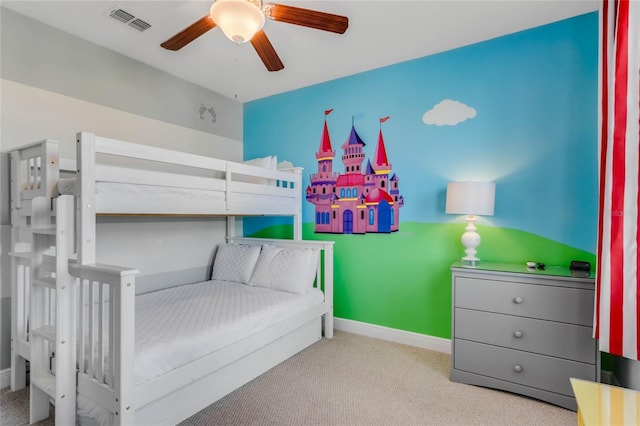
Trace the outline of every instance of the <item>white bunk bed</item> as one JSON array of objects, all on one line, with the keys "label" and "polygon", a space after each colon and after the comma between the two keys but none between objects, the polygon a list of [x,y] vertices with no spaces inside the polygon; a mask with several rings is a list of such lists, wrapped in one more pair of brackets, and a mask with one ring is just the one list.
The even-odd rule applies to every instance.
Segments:
[{"label": "white bunk bed", "polygon": [[[90,401],[112,424],[176,424],[321,338],[323,325],[325,338],[333,335],[333,242],[301,241],[301,169],[280,171],[98,137],[88,133],[78,133],[76,174],[71,180],[61,179],[56,142],[47,140],[16,150],[11,155],[12,177],[12,390],[25,386],[25,360],[31,360],[31,420],[35,421],[48,416],[49,398],[56,404],[56,423],[76,422],[76,398],[68,398],[69,392],[77,393],[79,400]],[[277,246],[285,250],[312,249],[319,252],[313,284],[324,297],[295,313],[243,338],[148,381],[135,383],[135,328],[131,326],[135,317],[135,269],[95,264],[96,216],[101,215],[219,215],[229,217],[251,215],[285,215],[294,217],[294,240],[272,240],[235,238],[233,220],[228,221],[228,242],[232,244]],[[47,357],[54,350],[54,362]]]}]

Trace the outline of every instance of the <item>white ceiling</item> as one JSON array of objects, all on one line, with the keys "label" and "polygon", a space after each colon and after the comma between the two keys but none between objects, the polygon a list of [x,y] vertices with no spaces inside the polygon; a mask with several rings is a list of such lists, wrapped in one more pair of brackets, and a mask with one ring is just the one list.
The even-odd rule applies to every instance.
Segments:
[{"label": "white ceiling", "polygon": [[[160,43],[208,13],[211,0],[181,1],[126,0],[96,1],[2,1],[1,5],[165,71],[231,98],[244,102],[466,45],[597,10],[597,0],[494,1],[474,0],[467,1],[329,0],[272,1],[348,16],[350,20],[349,28],[344,36],[268,20],[264,29],[285,66],[284,70],[273,73],[267,71],[250,44],[236,45],[227,39],[218,28],[214,28],[176,53],[160,48]],[[108,13],[116,5],[152,25],[148,31],[139,32],[108,17]]]}]

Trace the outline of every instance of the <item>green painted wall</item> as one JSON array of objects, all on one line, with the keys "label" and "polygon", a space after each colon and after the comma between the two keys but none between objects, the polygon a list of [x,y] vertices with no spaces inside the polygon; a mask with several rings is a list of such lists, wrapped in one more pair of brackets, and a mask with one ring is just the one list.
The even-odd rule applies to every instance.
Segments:
[{"label": "green painted wall", "polygon": [[[404,222],[400,232],[389,234],[351,235],[333,234],[315,234],[311,223],[304,224],[303,239],[335,241],[335,274],[334,313],[337,317],[445,338],[451,338],[451,277],[449,266],[464,256],[464,249],[460,241],[465,225],[460,223],[453,224]],[[517,230],[478,225],[478,231],[482,237],[479,255],[483,261],[493,261],[522,263],[532,260],[550,265],[568,265],[571,260],[576,259],[588,261],[594,264],[595,256],[590,253],[564,245],[536,235]],[[254,233],[253,237],[292,238],[292,231],[290,225],[275,225]]]}]

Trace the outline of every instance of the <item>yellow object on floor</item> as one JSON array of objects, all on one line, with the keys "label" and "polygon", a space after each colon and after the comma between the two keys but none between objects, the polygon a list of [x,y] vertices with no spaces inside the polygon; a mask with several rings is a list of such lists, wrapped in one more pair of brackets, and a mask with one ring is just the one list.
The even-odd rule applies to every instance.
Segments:
[{"label": "yellow object on floor", "polygon": [[640,392],[633,390],[572,378],[571,383],[577,403],[578,426],[607,426],[640,425]]}]

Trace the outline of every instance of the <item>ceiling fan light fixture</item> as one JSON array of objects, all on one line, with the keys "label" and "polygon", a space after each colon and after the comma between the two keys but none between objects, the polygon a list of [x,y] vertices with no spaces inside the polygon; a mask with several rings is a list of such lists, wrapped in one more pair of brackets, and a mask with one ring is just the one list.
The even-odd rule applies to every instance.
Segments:
[{"label": "ceiling fan light fixture", "polygon": [[210,15],[213,20],[222,30],[226,37],[236,43],[240,44],[248,42],[259,31],[263,28],[265,22],[265,18],[260,6],[261,0],[215,0],[210,9]]}]

